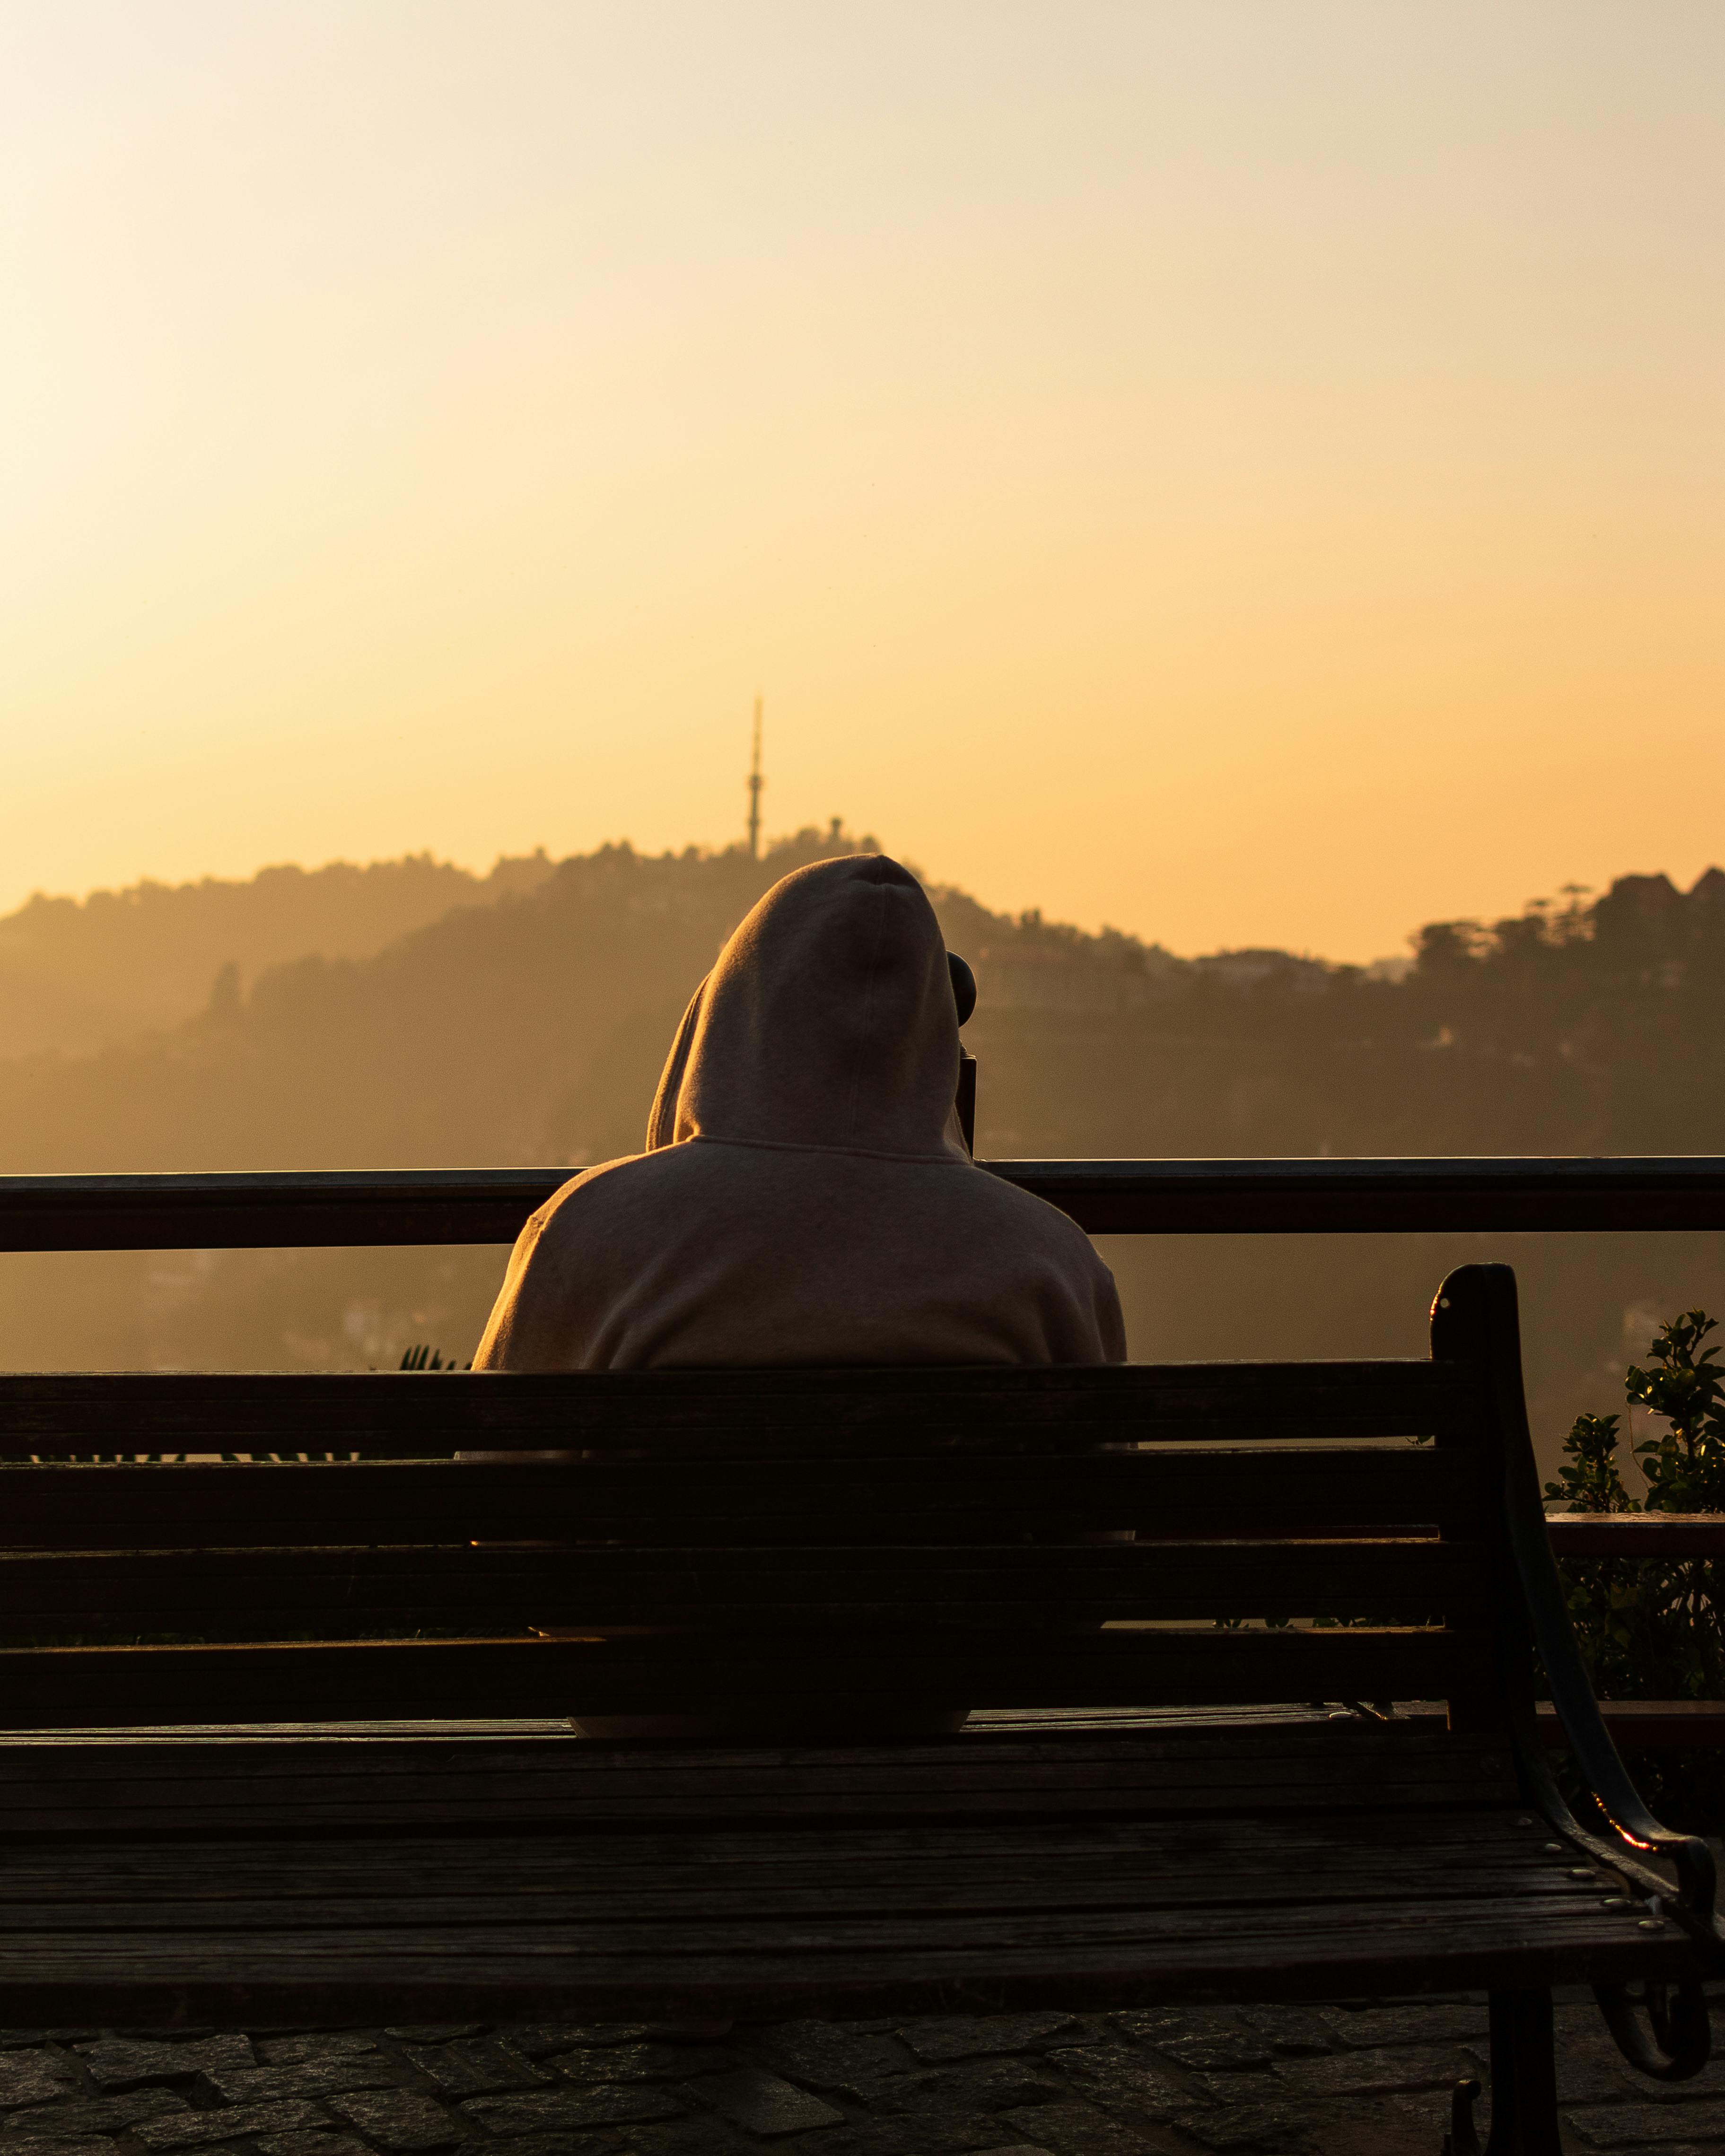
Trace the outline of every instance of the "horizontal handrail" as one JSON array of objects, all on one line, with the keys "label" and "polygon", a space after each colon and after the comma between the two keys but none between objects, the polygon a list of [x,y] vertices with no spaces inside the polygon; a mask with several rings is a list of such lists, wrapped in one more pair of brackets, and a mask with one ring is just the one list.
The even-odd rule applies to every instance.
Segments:
[{"label": "horizontal handrail", "polygon": [[1725,1514],[1647,1512],[1633,1514],[1548,1514],[1547,1524],[1553,1550],[1560,1562],[1578,1558],[1627,1558],[1664,1562],[1725,1557]]},{"label": "horizontal handrail", "polygon": [[[1600,1702],[1600,1716],[1615,1743],[1621,1748],[1675,1750],[1713,1749],[1725,1747],[1725,1702],[1712,1701],[1611,1701]],[[1553,1704],[1543,1700],[1536,1706],[1537,1728],[1543,1743],[1553,1748],[1565,1748],[1570,1741]]]},{"label": "horizontal handrail", "polygon": [[[1091,1232],[1146,1234],[1679,1230],[1725,1229],[1725,1156],[1485,1158],[1353,1159],[1268,1158],[983,1161],[988,1170],[1053,1203]],[[0,1250],[31,1250],[495,1244],[511,1242],[529,1214],[576,1171],[552,1168],[0,1176]]]}]

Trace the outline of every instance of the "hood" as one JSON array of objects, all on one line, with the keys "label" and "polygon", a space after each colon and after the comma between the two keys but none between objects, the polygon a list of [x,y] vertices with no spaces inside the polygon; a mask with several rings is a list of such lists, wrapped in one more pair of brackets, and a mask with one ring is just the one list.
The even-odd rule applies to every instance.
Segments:
[{"label": "hood", "polygon": [[656,1094],[645,1141],[648,1151],[697,1137],[927,1157],[967,1158],[952,1111],[960,1055],[956,1004],[941,931],[926,895],[909,871],[884,855],[857,855],[816,863],[787,875],[763,896],[731,937],[685,1014]]}]

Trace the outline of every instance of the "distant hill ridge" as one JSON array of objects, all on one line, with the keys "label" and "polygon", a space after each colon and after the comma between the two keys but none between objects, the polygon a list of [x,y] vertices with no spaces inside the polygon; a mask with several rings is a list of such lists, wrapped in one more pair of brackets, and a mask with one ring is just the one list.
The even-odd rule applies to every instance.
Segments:
[{"label": "distant hill ridge", "polygon": [[[0,925],[0,1039],[18,974],[82,984],[131,1037],[38,1046],[0,1060],[0,1172],[583,1163],[636,1150],[675,1020],[725,936],[774,879],[805,861],[874,844],[834,831],[798,833],[754,861],[741,848],[648,857],[621,844],[554,864],[540,855],[479,878],[424,859],[68,901],[36,901]],[[980,1060],[979,1151],[999,1157],[1725,1152],[1725,875],[1712,870],[1686,893],[1660,875],[1624,876],[1597,901],[1578,891],[1497,922],[1440,921],[1420,930],[1405,967],[1363,970],[1266,948],[1182,958],[1128,936],[993,913],[960,891],[928,886],[950,943],[977,964],[982,998],[965,1037]],[[1135,1353],[1147,1358],[1421,1353],[1420,1313],[1444,1270],[1462,1258],[1510,1258],[1524,1289],[1532,1399],[1548,1465],[1574,1414],[1619,1406],[1624,1363],[1642,1354],[1658,1315],[1725,1303],[1720,1239],[1698,1235],[1180,1237],[1109,1238]],[[0,1368],[392,1368],[413,1342],[470,1354],[501,1276],[497,1250],[439,1250],[0,1255]],[[124,975],[157,968],[152,1004]]]},{"label": "distant hill ridge", "polygon": [[[0,923],[0,1172],[583,1162],[634,1150],[675,1019],[728,932],[777,878],[807,861],[875,846],[834,826],[778,840],[760,860],[740,847],[646,856],[622,844],[554,863],[540,853],[477,876],[424,856],[365,866],[268,870],[249,882],[143,886],[76,901],[38,898]],[[1712,869],[1685,895],[1662,876],[1626,876],[1590,905],[1579,892],[1491,925],[1445,921],[1420,930],[1406,969],[1363,969],[1266,949],[1182,959],[1133,937],[993,913],[955,888],[928,886],[949,942],[977,964],[982,998],[968,1037],[983,1060],[981,1143],[996,1155],[1725,1150],[1725,873]],[[81,1017],[54,1034],[42,999],[50,987]]]},{"label": "distant hill ridge", "polygon": [[244,988],[268,966],[311,954],[361,958],[459,906],[488,905],[533,889],[552,872],[543,850],[528,858],[501,859],[485,878],[425,854],[360,866],[338,861],[310,871],[295,865],[270,866],[244,881],[212,879],[172,886],[149,880],[117,891],[97,891],[81,900],[37,894],[0,922],[0,1058],[47,1049],[86,1052],[182,1022],[204,1007],[218,968],[233,966],[232,988]]},{"label": "distant hill ridge", "polygon": [[[268,870],[249,884],[149,885],[78,902],[36,899],[0,927],[0,1171],[594,1158],[636,1146],[655,1079],[681,1007],[737,921],[778,877],[814,860],[878,847],[836,825],[776,841],[758,860],[740,847],[646,856],[622,844],[553,864],[543,855],[501,862],[483,880],[424,856],[362,869]],[[1009,1006],[1014,972],[1040,982],[1057,973],[1085,1008],[1117,1008],[1114,981],[1137,982],[1178,962],[1132,937],[994,915],[959,891],[933,889],[951,942],[973,955]],[[40,991],[49,983],[77,1004],[79,1022],[51,1036]]]}]

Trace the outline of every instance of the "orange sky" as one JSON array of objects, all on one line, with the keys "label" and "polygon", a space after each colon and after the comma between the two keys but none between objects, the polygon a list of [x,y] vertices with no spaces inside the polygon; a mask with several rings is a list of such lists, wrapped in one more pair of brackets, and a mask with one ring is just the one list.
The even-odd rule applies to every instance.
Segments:
[{"label": "orange sky", "polygon": [[28,892],[424,848],[482,865],[499,851],[725,840],[740,827],[750,698],[767,694],[770,829],[844,814],[988,902],[1127,927],[1183,950],[1266,942],[1370,959],[1427,917],[1507,911],[1563,883],[1663,866],[1686,881],[1725,852],[1721,568],[1725,14],[1715,0],[11,0],[0,16],[0,906]]}]

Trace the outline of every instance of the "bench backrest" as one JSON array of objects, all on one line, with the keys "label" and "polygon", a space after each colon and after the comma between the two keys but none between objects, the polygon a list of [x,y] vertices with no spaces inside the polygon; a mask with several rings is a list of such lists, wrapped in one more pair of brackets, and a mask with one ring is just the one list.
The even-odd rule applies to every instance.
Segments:
[{"label": "bench backrest", "polygon": [[[772,1722],[923,1709],[1411,1698],[1449,1701],[1458,1724],[1503,1726],[1506,1460],[1526,1450],[1511,1274],[1468,1266],[1439,1291],[1431,1359],[1044,1368],[793,1369],[541,1376],[47,1375],[0,1378],[0,1727],[32,1728],[360,1718],[701,1713]],[[454,1455],[549,1447],[576,1455],[559,1460],[457,1460]]]}]

